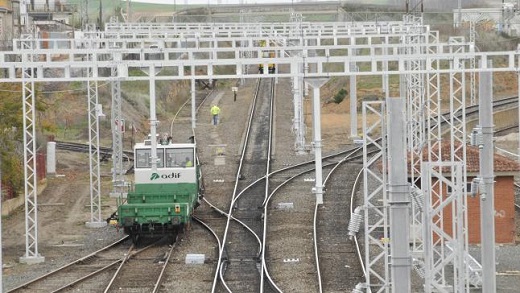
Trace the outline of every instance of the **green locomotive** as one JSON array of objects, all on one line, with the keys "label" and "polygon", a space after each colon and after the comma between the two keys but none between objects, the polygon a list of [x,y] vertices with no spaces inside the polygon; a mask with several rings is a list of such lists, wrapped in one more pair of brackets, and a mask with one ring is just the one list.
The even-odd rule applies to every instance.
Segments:
[{"label": "green locomotive", "polygon": [[152,144],[150,140],[146,140],[142,143],[137,143],[134,147],[134,179],[133,190],[129,191],[126,198],[118,205],[117,214],[117,225],[123,228],[125,233],[131,236],[133,242],[135,243],[142,237],[169,236],[174,240],[179,232],[190,225],[193,211],[198,206],[203,190],[200,170],[196,155],[196,143],[172,143],[170,139],[161,139],[156,147],[157,159],[155,169],[151,162],[152,154]]}]

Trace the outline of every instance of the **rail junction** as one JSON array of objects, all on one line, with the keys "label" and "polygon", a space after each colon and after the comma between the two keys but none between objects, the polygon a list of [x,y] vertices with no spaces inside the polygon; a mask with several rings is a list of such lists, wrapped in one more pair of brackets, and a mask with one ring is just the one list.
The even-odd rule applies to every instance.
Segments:
[{"label": "rail junction", "polygon": [[[320,127],[320,87],[333,77],[348,76],[354,84],[357,76],[380,76],[386,100],[382,102],[364,102],[362,108],[362,137],[364,152],[364,200],[359,211],[363,213],[366,273],[366,281],[358,287],[369,292],[409,292],[411,267],[423,273],[426,292],[469,292],[470,286],[482,286],[485,292],[493,292],[495,281],[492,164],[492,72],[520,72],[520,51],[492,52],[477,52],[475,44],[460,37],[450,37],[447,43],[440,41],[439,33],[423,23],[419,13],[405,15],[402,21],[333,23],[306,22],[296,15],[288,23],[108,23],[103,31],[84,30],[85,39],[46,40],[27,34],[13,42],[13,50],[0,52],[0,82],[20,82],[23,86],[25,198],[26,210],[26,251],[21,261],[31,263],[44,261],[38,250],[37,221],[37,182],[35,174],[35,82],[85,82],[88,86],[89,131],[92,211],[89,225],[96,228],[106,223],[101,217],[99,164],[100,160],[98,82],[110,82],[112,87],[113,167],[113,193],[125,193],[122,164],[123,156],[121,131],[117,131],[116,121],[121,121],[121,83],[147,79],[150,85],[150,134],[155,137],[157,124],[155,112],[155,81],[190,80],[193,90],[198,80],[250,79],[271,78],[277,83],[280,79],[290,79],[293,89],[295,152],[306,152],[311,148],[315,155],[315,185],[312,190],[318,204],[323,203],[323,188]],[[475,140],[481,149],[480,187],[482,198],[482,229],[489,236],[482,239],[482,265],[473,265],[475,261],[468,255],[467,224],[465,150],[469,132],[466,128],[466,106],[478,104],[480,111],[480,128],[475,130]],[[310,145],[305,137],[302,105],[303,96],[312,92],[314,130]],[[356,92],[351,90],[351,138],[358,136]],[[442,114],[441,103],[446,99],[441,92],[441,78],[449,79],[449,116]],[[479,75],[478,96],[466,94],[468,76]],[[440,221],[448,211],[458,223],[451,233],[446,233]],[[277,67],[274,73],[251,73],[250,69],[262,64],[265,68],[272,63]],[[444,135],[449,136],[451,148],[449,154],[442,154],[440,144]],[[391,228],[411,226],[414,234],[412,249],[408,249],[410,236],[406,230]],[[379,155],[367,156],[369,144],[378,147]],[[399,91],[390,87],[390,78],[399,78]],[[379,182],[379,188],[371,190],[365,182]],[[193,105],[191,127],[196,128],[195,109]],[[264,57],[265,50],[275,52],[274,57]],[[382,173],[372,171],[382,162]],[[379,117],[376,121],[366,119],[368,115]],[[468,87],[476,89],[473,77]],[[450,169],[449,177],[439,169]],[[45,42],[49,43],[48,49],[41,46]],[[453,192],[442,192],[448,188]]]}]

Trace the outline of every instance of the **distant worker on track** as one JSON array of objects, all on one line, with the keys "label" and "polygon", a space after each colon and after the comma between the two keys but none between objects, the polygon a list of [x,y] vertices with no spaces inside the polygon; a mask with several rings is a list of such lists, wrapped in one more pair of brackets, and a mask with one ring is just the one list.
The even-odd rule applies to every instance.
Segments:
[{"label": "distant worker on track", "polygon": [[217,125],[219,121],[219,117],[220,109],[217,105],[213,105],[210,110],[212,117],[212,121],[213,125]]}]

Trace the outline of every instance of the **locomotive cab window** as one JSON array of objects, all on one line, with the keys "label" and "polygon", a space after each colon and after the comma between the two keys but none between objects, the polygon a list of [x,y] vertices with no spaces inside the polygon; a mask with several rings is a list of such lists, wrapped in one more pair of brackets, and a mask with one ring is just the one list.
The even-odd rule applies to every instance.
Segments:
[{"label": "locomotive cab window", "polygon": [[[151,168],[151,149],[136,149],[136,168]],[[157,168],[163,168],[164,166],[164,153],[162,149],[157,149]]]},{"label": "locomotive cab window", "polygon": [[136,168],[150,168],[151,166],[151,150],[149,149],[136,149]]},{"label": "locomotive cab window", "polygon": [[166,158],[166,167],[194,167],[194,148],[165,148]]},{"label": "locomotive cab window", "polygon": [[[157,168],[165,168],[194,167],[194,148],[190,147],[179,148],[165,147],[158,147],[157,150]],[[142,149],[136,149],[135,154],[136,168],[141,169],[151,168],[151,148],[144,148]]]},{"label": "locomotive cab window", "polygon": [[178,162],[177,161],[173,151],[176,149],[166,149],[166,166],[167,168],[172,167],[178,166]]}]

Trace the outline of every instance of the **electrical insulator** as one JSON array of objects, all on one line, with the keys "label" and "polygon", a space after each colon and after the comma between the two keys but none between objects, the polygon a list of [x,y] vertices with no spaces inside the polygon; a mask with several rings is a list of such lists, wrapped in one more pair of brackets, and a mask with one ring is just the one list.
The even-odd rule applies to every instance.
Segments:
[{"label": "electrical insulator", "polygon": [[480,196],[482,201],[485,201],[487,197],[484,180],[480,180],[479,183]]},{"label": "electrical insulator", "polygon": [[418,188],[417,187],[413,187],[411,193],[412,198],[415,204],[415,205],[420,212],[423,212],[424,208],[423,201],[424,203],[424,195],[422,191]]},{"label": "electrical insulator", "polygon": [[419,276],[424,279],[425,275],[425,272],[424,265],[421,261],[414,259],[413,258],[412,265],[413,268]]},{"label": "electrical insulator", "polygon": [[478,132],[478,129],[477,128],[473,128],[470,134],[470,145],[475,146],[476,144],[476,136]]},{"label": "electrical insulator", "polygon": [[472,130],[470,137],[470,144],[473,146],[477,146],[480,148],[482,148],[484,143],[483,142],[483,138],[482,131],[480,127],[477,127]]},{"label": "electrical insulator", "polygon": [[480,179],[478,178],[473,178],[473,180],[471,182],[471,187],[470,185],[471,190],[469,192],[470,196],[473,197],[478,193],[479,189],[479,185]]},{"label": "electrical insulator", "polygon": [[366,288],[366,285],[361,283],[358,283],[354,289],[353,289],[352,293],[363,293],[366,291],[362,290]]},{"label": "electrical insulator", "polygon": [[361,210],[361,207],[356,207],[353,214],[352,213],[351,219],[348,226],[348,234],[350,239],[351,239],[356,235],[359,230],[362,220],[362,215],[360,214]]}]

